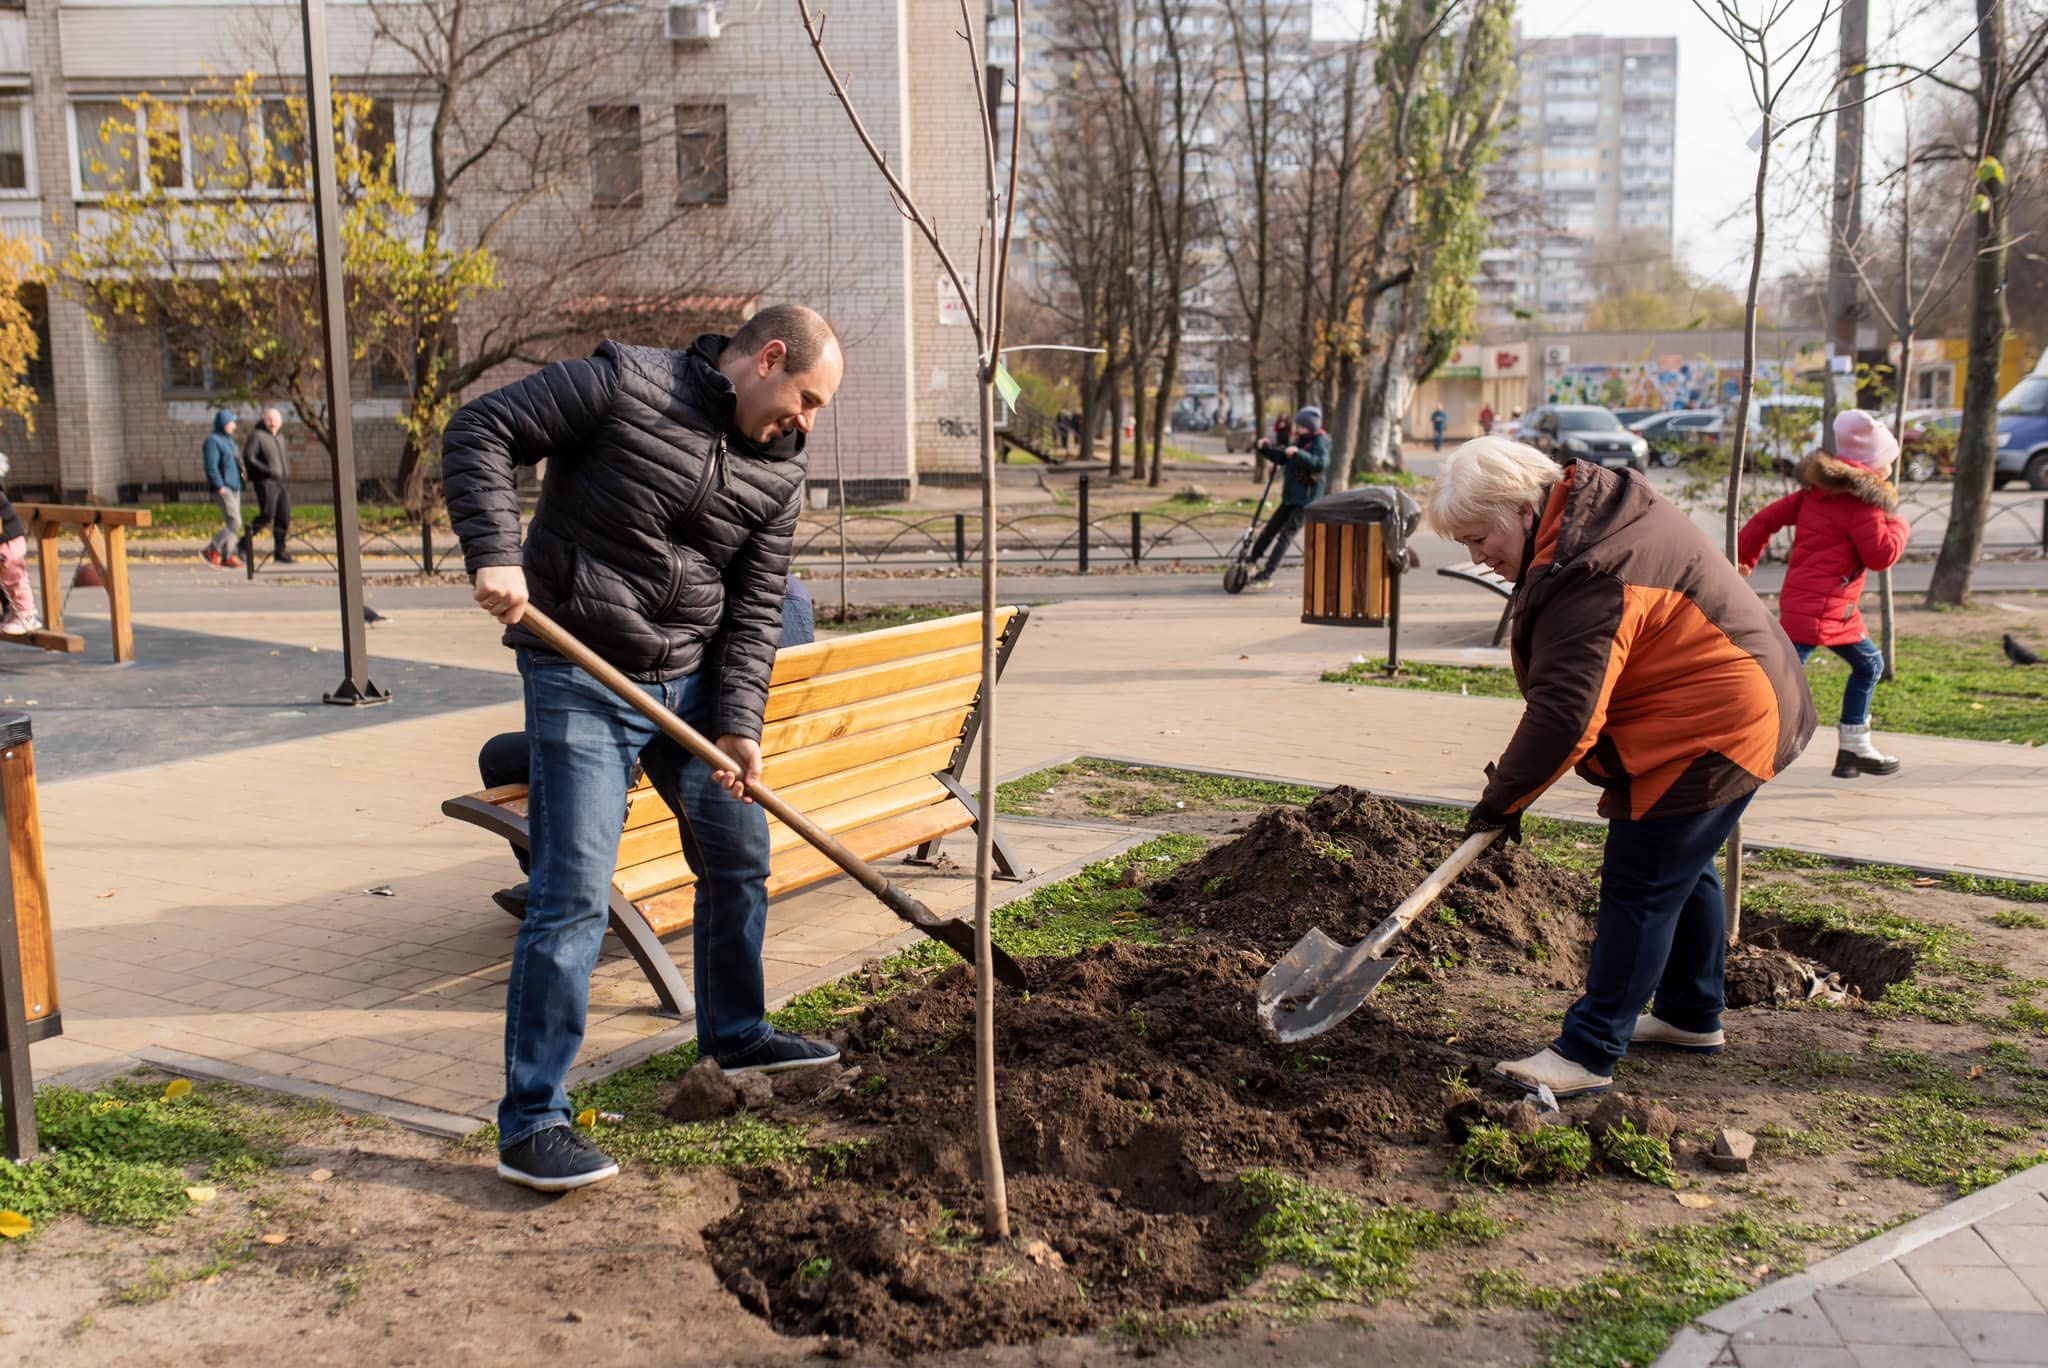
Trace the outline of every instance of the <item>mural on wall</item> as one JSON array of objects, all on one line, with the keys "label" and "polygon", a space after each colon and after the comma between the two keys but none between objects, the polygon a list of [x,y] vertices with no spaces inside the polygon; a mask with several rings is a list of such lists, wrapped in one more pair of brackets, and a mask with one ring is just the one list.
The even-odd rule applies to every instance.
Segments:
[{"label": "mural on wall", "polygon": [[[1544,399],[1547,403],[1603,405],[1612,408],[1641,408],[1657,410],[1732,406],[1739,391],[1740,363],[1667,355],[1655,359],[1631,362],[1570,364],[1550,370],[1545,379]],[[1782,367],[1778,361],[1758,361],[1759,388],[1777,389]]]}]

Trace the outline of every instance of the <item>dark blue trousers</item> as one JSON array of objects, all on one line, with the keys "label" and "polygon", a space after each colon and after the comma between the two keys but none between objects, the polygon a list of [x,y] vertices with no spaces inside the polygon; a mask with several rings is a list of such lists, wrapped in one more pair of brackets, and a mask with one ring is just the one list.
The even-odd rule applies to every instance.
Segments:
[{"label": "dark blue trousers", "polygon": [[1611,821],[1602,864],[1597,929],[1584,993],[1568,1011],[1553,1050],[1582,1067],[1606,1077],[1626,1051],[1639,1013],[1654,1000],[1655,1015],[1685,1031],[1708,1032],[1720,1028],[1727,937],[1722,892],[1714,861],[1752,794],[1723,806],[1683,817]]}]

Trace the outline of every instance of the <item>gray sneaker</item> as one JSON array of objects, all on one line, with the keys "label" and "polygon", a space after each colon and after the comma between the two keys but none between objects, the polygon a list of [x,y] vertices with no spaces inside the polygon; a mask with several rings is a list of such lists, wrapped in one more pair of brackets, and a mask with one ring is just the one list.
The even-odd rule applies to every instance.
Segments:
[{"label": "gray sneaker", "polygon": [[620,1172],[616,1162],[579,1131],[569,1126],[553,1126],[541,1131],[500,1152],[497,1174],[507,1181],[547,1193],[565,1192],[611,1179]]}]

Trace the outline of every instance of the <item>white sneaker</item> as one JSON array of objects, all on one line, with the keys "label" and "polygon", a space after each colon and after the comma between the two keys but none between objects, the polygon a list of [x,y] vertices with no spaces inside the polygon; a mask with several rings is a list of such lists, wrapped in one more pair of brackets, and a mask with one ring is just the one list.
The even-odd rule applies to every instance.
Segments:
[{"label": "white sneaker", "polygon": [[1725,1048],[1725,1034],[1719,1029],[1704,1033],[1686,1031],[1665,1022],[1647,1011],[1638,1018],[1630,1041],[1631,1045],[1651,1045],[1695,1054],[1717,1054]]},{"label": "white sneaker", "polygon": [[0,619],[0,634],[11,636],[21,636],[42,630],[44,625],[39,615],[32,613],[18,616],[10,613],[4,619]]},{"label": "white sneaker", "polygon": [[1547,1086],[1557,1100],[1606,1091],[1612,1084],[1611,1078],[1595,1074],[1547,1048],[1523,1060],[1500,1062],[1494,1069],[1494,1075],[1533,1092],[1540,1086]]}]

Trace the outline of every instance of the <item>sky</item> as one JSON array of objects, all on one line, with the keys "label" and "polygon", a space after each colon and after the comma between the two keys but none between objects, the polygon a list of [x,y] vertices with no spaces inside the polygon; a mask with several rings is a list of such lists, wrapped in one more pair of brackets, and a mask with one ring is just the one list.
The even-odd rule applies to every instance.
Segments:
[{"label": "sky", "polygon": [[[1760,122],[1741,54],[1688,0],[1520,0],[1517,17],[1524,38],[1595,34],[1615,36],[1677,36],[1679,57],[1674,214],[1676,249],[1698,275],[1738,290],[1746,283],[1751,233],[1750,204],[1757,156],[1746,144]],[[1825,182],[1828,168],[1820,167],[1819,194],[1795,188],[1797,176],[1773,177],[1766,273],[1824,256],[1827,239]],[[1897,147],[1904,94],[1896,92],[1869,105],[1867,156],[1874,167],[1887,147]],[[1335,37],[1355,28],[1369,0],[1316,0],[1317,34]],[[1905,0],[1872,0],[1870,27],[1873,56],[1878,55]],[[1772,160],[1789,168],[1806,160],[1813,130],[1807,126],[1775,144]],[[1968,30],[1952,22],[1918,36],[1917,56],[1939,55]],[[1831,19],[1807,66],[1822,83],[1833,68],[1837,43]],[[1820,19],[1829,0],[1793,0],[1785,31],[1802,30]],[[1780,107],[1803,111],[1824,106],[1825,87],[1808,80]],[[1741,11],[1752,16],[1762,8],[1758,0],[1740,0]],[[1825,139],[1819,145],[1824,157],[1833,144]]]}]

